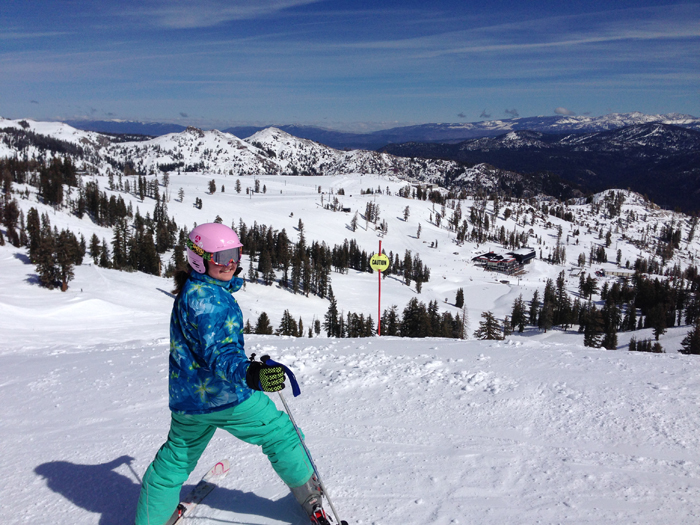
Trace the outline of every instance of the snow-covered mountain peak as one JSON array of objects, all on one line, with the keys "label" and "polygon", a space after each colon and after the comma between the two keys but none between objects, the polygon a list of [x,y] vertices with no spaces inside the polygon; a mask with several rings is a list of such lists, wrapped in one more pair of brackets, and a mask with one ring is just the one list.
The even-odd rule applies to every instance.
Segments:
[{"label": "snow-covered mountain peak", "polygon": [[259,131],[244,140],[245,142],[256,145],[265,149],[274,151],[278,154],[290,149],[316,149],[327,154],[335,154],[339,151],[308,139],[299,138],[288,133],[276,127],[270,127]]}]

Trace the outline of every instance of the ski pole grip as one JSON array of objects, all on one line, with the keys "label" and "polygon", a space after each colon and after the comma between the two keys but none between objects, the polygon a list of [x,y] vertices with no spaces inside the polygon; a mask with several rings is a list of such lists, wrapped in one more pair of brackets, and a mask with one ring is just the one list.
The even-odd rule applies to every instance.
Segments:
[{"label": "ski pole grip", "polygon": [[296,397],[300,395],[301,393],[299,385],[292,371],[286,366],[273,360],[267,356],[263,356],[268,358],[263,363],[269,366],[280,366],[288,377],[290,381],[292,388],[293,396]]}]

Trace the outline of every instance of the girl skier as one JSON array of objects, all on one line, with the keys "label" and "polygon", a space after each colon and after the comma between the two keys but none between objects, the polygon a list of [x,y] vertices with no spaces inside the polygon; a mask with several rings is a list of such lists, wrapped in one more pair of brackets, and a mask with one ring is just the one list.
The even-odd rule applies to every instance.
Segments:
[{"label": "girl skier", "polygon": [[286,413],[279,411],[263,392],[275,392],[284,388],[284,370],[279,366],[271,366],[247,359],[244,349],[242,312],[232,294],[241,288],[243,280],[238,277],[242,245],[236,233],[225,225],[213,223],[196,226],[190,234],[187,244],[188,261],[191,268],[176,275],[176,297],[170,322],[169,403],[171,411],[171,426],[167,439],[144,475],[136,516],[136,525],[161,525],[175,521],[180,511],[178,507],[181,488],[218,427],[244,441],[261,446],[273,468],[290,489],[309,516],[312,523],[329,524],[328,518],[321,505],[321,489],[296,432]]}]

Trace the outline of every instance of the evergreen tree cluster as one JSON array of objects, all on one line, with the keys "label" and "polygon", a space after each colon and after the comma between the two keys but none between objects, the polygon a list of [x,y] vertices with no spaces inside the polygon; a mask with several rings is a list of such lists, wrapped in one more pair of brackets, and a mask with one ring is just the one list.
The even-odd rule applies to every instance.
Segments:
[{"label": "evergreen tree cluster", "polygon": [[49,153],[53,155],[62,155],[80,158],[84,158],[84,152],[83,148],[72,143],[51,137],[47,135],[37,134],[28,130],[29,124],[24,121],[26,125],[21,129],[8,127],[0,129],[0,133],[2,133],[2,141],[8,148],[17,150],[26,156],[27,150],[31,147],[36,148],[40,153],[42,157]]},{"label": "evergreen tree cluster", "polygon": [[82,264],[86,249],[84,237],[79,241],[73,233],[66,229],[59,232],[55,226],[52,230],[48,215],[43,213],[40,218],[36,208],[31,208],[27,215],[27,230],[30,261],[36,266],[40,284],[50,289],[60,287],[62,291],[66,291],[69,283],[74,277],[74,266]]},{"label": "evergreen tree cluster", "polygon": [[75,167],[71,161],[70,156],[63,159],[57,158],[52,158],[48,165],[42,166],[39,171],[39,194],[45,203],[51,205],[61,205],[63,201],[64,184],[75,188],[78,184]]},{"label": "evergreen tree cluster", "polygon": [[[16,199],[10,199],[10,193],[4,193],[2,199],[0,199],[0,220],[5,226],[8,240],[13,246],[18,247],[27,243],[24,225],[24,218]],[[1,241],[4,245],[4,236]]]},{"label": "evergreen tree cluster", "polygon": [[97,224],[104,227],[114,227],[119,221],[129,217],[133,217],[133,211],[127,207],[124,200],[121,195],[116,196],[112,195],[108,197],[106,191],[101,191],[97,182],[89,181],[85,185],[81,190],[74,211],[79,218],[83,218],[86,214]]},{"label": "evergreen tree cluster", "polygon": [[[345,239],[342,245],[335,244],[331,249],[325,242],[314,241],[308,246],[303,230],[303,221],[298,228],[300,234],[298,243],[291,242],[285,229],[278,231],[266,225],[260,225],[256,222],[250,227],[241,219],[236,229],[249,261],[248,280],[252,282],[261,282],[266,285],[272,285],[277,279],[281,286],[295,293],[312,294],[325,298],[331,283],[331,271],[346,273],[351,269],[362,272],[373,273],[369,261],[374,254],[361,249],[355,240]],[[421,284],[430,280],[430,269],[423,263],[418,255],[412,255],[407,249],[403,259],[389,251],[388,257],[393,261],[388,271],[382,273],[385,278],[389,273],[403,276],[407,285],[414,281],[419,292]],[[275,272],[282,273],[278,280]]]},{"label": "evergreen tree cluster", "polygon": [[[462,319],[458,316],[454,316],[449,312],[439,312],[437,301],[431,301],[426,305],[413,297],[400,314],[396,305],[384,310],[381,319],[381,336],[411,337],[415,338],[434,337],[459,338],[463,335]],[[337,302],[331,290],[329,294],[330,303],[322,324],[327,336],[340,338],[351,337],[370,337],[376,333],[374,321],[371,315],[366,316],[350,312],[346,314],[339,312]]]},{"label": "evergreen tree cluster", "polygon": [[[596,279],[582,271],[579,280],[579,296],[572,301],[565,289],[565,276],[563,270],[555,282],[549,279],[546,283],[542,299],[536,289],[528,309],[521,295],[514,301],[510,317],[510,329],[523,332],[527,325],[536,326],[545,332],[553,327],[559,327],[565,330],[571,325],[578,325],[579,332],[584,334],[584,342],[586,346],[616,349],[618,345],[617,332],[622,331],[633,331],[644,328],[652,328],[656,341],[670,327],[683,324],[695,325],[700,319],[700,302],[698,295],[700,288],[700,276],[696,267],[688,267],[677,279],[651,279],[637,271],[632,279],[613,283],[611,287],[606,281],[600,290]],[[592,299],[598,292],[602,303],[600,308]],[[689,335],[688,346],[693,339]]]},{"label": "evergreen tree cluster", "polygon": [[649,339],[645,339],[637,341],[635,337],[631,337],[629,345],[629,351],[643,352],[652,353],[665,353],[665,351],[661,345],[658,341],[655,342]]},{"label": "evergreen tree cluster", "polygon": [[[141,271],[157,275],[161,273],[159,253],[175,248],[178,230],[174,220],[169,219],[165,193],[161,197],[157,179],[150,181],[140,175],[133,185],[133,190],[156,200],[152,219],[149,213],[143,218],[137,209],[135,215],[130,204],[128,208],[121,195],[108,196],[106,191],[101,191],[97,182],[89,181],[83,185],[82,180],[69,159],[54,159],[48,164],[39,166],[38,175],[24,173],[22,165],[6,163],[0,167],[4,173],[37,186],[44,202],[71,209],[75,215],[81,218],[87,215],[98,225],[113,228],[111,243],[94,235],[90,240],[89,252],[95,264],[105,267],[130,271]],[[25,230],[22,216],[13,212],[17,209],[16,203],[2,206],[8,227],[8,236],[13,240],[13,233],[19,222],[20,231],[17,244],[30,246],[30,259],[43,261],[38,267],[41,283],[52,288],[59,281],[64,288],[72,277],[72,268],[68,262],[81,260],[87,251],[85,240],[81,240],[81,257],[61,256],[62,246],[73,247],[75,235],[69,231],[59,232],[44,231],[41,220],[33,207],[27,218],[26,232],[28,236],[24,242],[21,237]],[[122,191],[130,191],[129,180],[123,182],[120,176],[118,188]],[[49,262],[53,259],[61,270],[56,271]],[[77,187],[77,195],[71,199],[72,187]],[[67,187],[69,192],[63,196],[63,190]],[[180,250],[180,263],[184,259]]]}]

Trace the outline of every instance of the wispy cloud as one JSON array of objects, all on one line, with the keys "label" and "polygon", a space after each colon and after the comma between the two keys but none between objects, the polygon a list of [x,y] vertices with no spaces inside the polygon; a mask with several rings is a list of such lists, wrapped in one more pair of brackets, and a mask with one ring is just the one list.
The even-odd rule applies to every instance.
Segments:
[{"label": "wispy cloud", "polygon": [[322,0],[239,0],[234,2],[223,0],[155,0],[147,3],[140,7],[123,11],[120,7],[119,15],[137,17],[144,24],[174,29],[182,29],[212,27],[229,21],[263,18],[288,9],[315,3]]},{"label": "wispy cloud", "polygon": [[395,50],[414,51],[417,58],[434,58],[445,55],[458,54],[527,52],[551,49],[567,49],[586,45],[627,41],[645,41],[674,40],[700,37],[700,5],[682,5],[653,8],[640,8],[565,16],[545,17],[502,24],[472,27],[467,30],[437,32],[429,36],[414,37],[347,43],[348,47],[382,50]]},{"label": "wispy cloud", "polygon": [[517,109],[513,108],[514,109],[505,109],[504,112],[506,115],[512,118],[514,118],[519,117],[519,113]]},{"label": "wispy cloud", "polygon": [[571,116],[575,115],[575,112],[563,107],[556,107],[554,111],[555,114],[567,116]]},{"label": "wispy cloud", "polygon": [[75,33],[62,31],[60,32],[45,32],[23,31],[15,29],[16,30],[6,31],[0,30],[0,40],[15,40],[26,39],[49,38],[74,34]]}]

